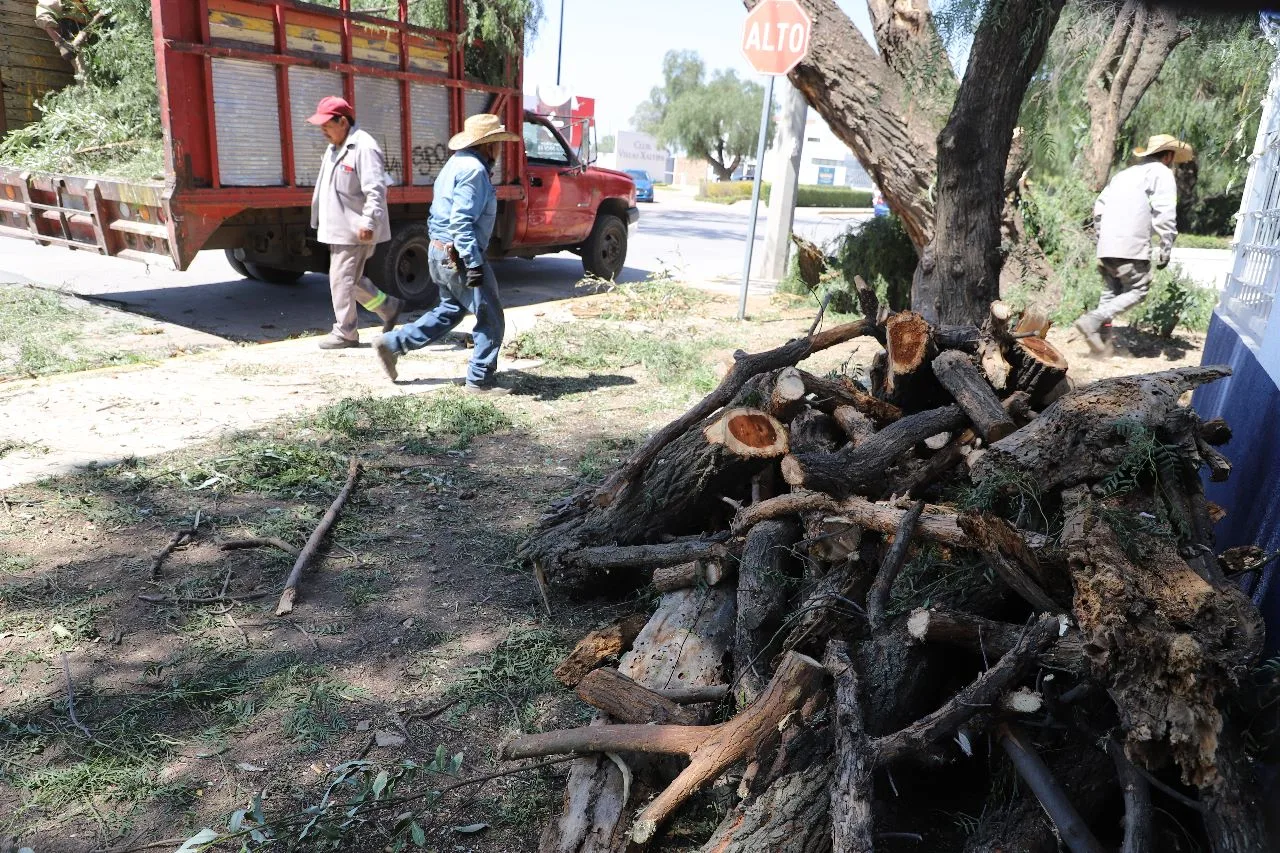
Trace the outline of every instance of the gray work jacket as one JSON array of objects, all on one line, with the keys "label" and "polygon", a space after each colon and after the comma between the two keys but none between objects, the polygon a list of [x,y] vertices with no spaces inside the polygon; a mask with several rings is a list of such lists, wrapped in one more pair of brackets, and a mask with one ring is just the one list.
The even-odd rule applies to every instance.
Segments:
[{"label": "gray work jacket", "polygon": [[357,234],[361,228],[368,228],[374,232],[373,243],[381,243],[390,239],[384,155],[375,139],[360,128],[352,128],[342,146],[329,145],[323,157],[311,203],[311,226],[317,230],[318,241],[330,245],[353,245],[362,242]]}]

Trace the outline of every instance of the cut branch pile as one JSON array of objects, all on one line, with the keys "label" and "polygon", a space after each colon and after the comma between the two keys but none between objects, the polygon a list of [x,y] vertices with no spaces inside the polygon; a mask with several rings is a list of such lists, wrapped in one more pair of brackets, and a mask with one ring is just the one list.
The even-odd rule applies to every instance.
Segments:
[{"label": "cut branch pile", "polygon": [[[871,289],[856,282],[865,318],[758,354],[741,353],[717,391],[655,435],[598,487],[585,488],[552,508],[523,550],[542,579],[569,596],[626,595],[650,583],[661,601],[644,627],[634,618],[591,634],[557,674],[599,712],[587,727],[524,735],[502,746],[504,758],[575,754],[561,813],[542,834],[543,853],[685,848],[712,802],[722,820],[695,838],[702,851],[1058,851],[1208,850],[1226,853],[1267,850],[1254,769],[1230,701],[1262,649],[1262,620],[1212,554],[1211,506],[1204,497],[1199,468],[1221,479],[1231,466],[1213,446],[1230,436],[1224,425],[1203,423],[1186,404],[1187,391],[1230,374],[1225,367],[1195,367],[1106,380],[1073,390],[1065,358],[1045,338],[1048,321],[996,302],[982,327],[935,327],[913,312],[882,312]],[[814,376],[797,365],[814,353],[865,335],[883,344],[864,385],[845,375]]]}]

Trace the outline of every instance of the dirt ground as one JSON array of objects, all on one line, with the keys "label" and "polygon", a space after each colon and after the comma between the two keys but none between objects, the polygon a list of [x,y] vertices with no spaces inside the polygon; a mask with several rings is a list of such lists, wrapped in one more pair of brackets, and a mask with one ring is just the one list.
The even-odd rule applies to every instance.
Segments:
[{"label": "dirt ground", "polygon": [[[136,370],[3,386],[6,421],[48,424],[43,448],[19,447],[0,458],[12,485],[0,495],[0,835],[40,852],[128,851],[169,838],[173,848],[205,826],[224,833],[233,812],[259,801],[266,818],[295,815],[318,802],[344,762],[361,761],[366,794],[379,769],[389,771],[394,798],[413,796],[376,821],[344,830],[339,850],[397,850],[392,819],[407,813],[400,842],[440,851],[534,851],[541,825],[558,804],[566,765],[550,766],[428,796],[432,790],[510,769],[494,759],[499,743],[520,732],[578,725],[589,711],[549,675],[572,643],[593,626],[651,605],[644,594],[586,605],[551,595],[552,616],[514,552],[549,502],[610,469],[639,439],[688,407],[725,371],[735,348],[765,349],[804,332],[813,307],[761,298],[745,328],[732,319],[734,299],[665,287],[660,293],[618,292],[575,300],[558,313],[517,319],[515,368],[500,379],[511,394],[482,401],[442,387],[466,357],[458,347],[431,354],[403,388],[373,378],[338,382],[335,362],[314,358],[313,341],[223,350]],[[368,466],[289,617],[272,615],[291,556],[273,548],[223,551],[220,542],[269,535],[299,548],[340,487],[353,453]],[[1053,332],[1079,381],[1198,362],[1201,338],[1163,344],[1119,330],[1116,358],[1088,361],[1082,343]],[[61,471],[73,463],[76,436],[98,429],[116,444],[123,461],[44,477],[51,456]],[[866,364],[877,346],[866,339],[822,354],[806,366],[818,372]],[[693,804],[669,831],[668,849],[718,815],[706,802]],[[200,512],[197,532],[157,566],[154,558]],[[407,760],[416,763],[421,777],[397,779]],[[167,442],[148,441],[150,417]],[[302,822],[276,832],[296,839]],[[311,836],[297,849],[325,849]]]}]

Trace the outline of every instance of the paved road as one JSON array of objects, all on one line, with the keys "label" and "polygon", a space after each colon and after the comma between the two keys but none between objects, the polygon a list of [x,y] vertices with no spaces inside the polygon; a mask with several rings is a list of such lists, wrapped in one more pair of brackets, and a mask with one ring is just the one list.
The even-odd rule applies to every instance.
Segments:
[{"label": "paved road", "polygon": [[[188,270],[180,273],[153,266],[0,237],[0,281],[26,281],[107,299],[130,311],[235,340],[269,341],[325,331],[333,323],[326,277],[307,275],[296,285],[278,286],[240,278],[227,264],[221,251],[202,252]],[[658,203],[642,205],[640,225],[632,239],[623,280],[639,280],[665,268],[686,280],[720,281],[729,287],[739,280],[749,213],[746,205],[727,206],[702,203],[671,192],[661,194]],[[498,262],[496,269],[506,304],[512,307],[545,303],[573,296],[582,274],[581,261],[569,252],[535,259]],[[811,210],[797,211],[795,230],[810,239],[825,243],[861,219],[847,214],[830,216]],[[764,229],[765,211],[761,208],[758,232]],[[756,253],[762,252],[763,236],[758,233]]]}]

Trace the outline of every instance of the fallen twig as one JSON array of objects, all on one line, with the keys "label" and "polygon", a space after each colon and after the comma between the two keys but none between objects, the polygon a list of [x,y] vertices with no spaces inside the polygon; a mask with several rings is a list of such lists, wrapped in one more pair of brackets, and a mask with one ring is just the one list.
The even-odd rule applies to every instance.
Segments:
[{"label": "fallen twig", "polygon": [[150,576],[152,580],[158,579],[161,566],[170,553],[195,536],[201,521],[201,510],[197,509],[192,525],[188,528],[180,530],[175,533],[166,547],[154,557],[150,571]]},{"label": "fallen twig", "polygon": [[78,719],[75,709],[74,702],[74,686],[70,671],[67,654],[64,651],[61,655],[61,661],[64,673],[68,700],[68,710],[70,718],[75,727],[83,733],[87,739],[93,740],[93,735]]},{"label": "fallen twig", "polygon": [[910,546],[910,542],[925,506],[925,502],[921,500],[916,502],[902,517],[895,532],[895,538],[885,557],[868,595],[866,608],[870,624],[873,630],[879,629],[883,621],[892,587],[904,563]]},{"label": "fallen twig", "polygon": [[233,596],[223,595],[208,597],[192,597],[140,594],[136,597],[141,600],[156,603],[195,604],[206,604],[247,601],[263,597],[272,594],[268,591],[259,592]]},{"label": "fallen twig", "polygon": [[808,330],[807,335],[811,337],[816,332],[822,321],[823,317],[831,299],[832,294],[829,290],[822,298],[818,312],[813,322]]},{"label": "fallen twig", "polygon": [[1086,823],[1068,799],[1066,793],[1035,750],[1026,734],[1012,726],[1002,725],[999,731],[999,740],[1018,773],[1035,795],[1057,829],[1062,841],[1072,853],[1104,853],[1104,849],[1089,830]]},{"label": "fallen twig", "polygon": [[237,540],[229,540],[220,544],[220,549],[225,551],[229,550],[248,549],[263,547],[274,547],[296,557],[299,552],[297,548],[278,538],[249,538]]},{"label": "fallen twig", "polygon": [[322,519],[309,538],[304,548],[298,557],[286,581],[285,587],[275,612],[278,617],[292,612],[302,574],[314,557],[322,541],[336,520],[339,513],[351,494],[362,469],[360,462],[354,456],[349,461],[347,481]]}]

